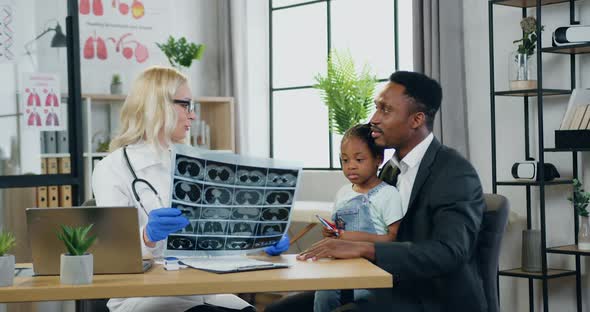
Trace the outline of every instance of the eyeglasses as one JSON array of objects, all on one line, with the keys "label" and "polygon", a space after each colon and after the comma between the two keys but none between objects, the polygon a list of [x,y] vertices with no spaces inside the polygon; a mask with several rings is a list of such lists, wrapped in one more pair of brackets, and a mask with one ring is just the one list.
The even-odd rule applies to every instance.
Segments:
[{"label": "eyeglasses", "polygon": [[174,99],[173,102],[175,104],[181,105],[184,109],[185,108],[187,113],[190,114],[194,112],[195,110],[195,105],[193,101],[191,100],[184,100]]}]

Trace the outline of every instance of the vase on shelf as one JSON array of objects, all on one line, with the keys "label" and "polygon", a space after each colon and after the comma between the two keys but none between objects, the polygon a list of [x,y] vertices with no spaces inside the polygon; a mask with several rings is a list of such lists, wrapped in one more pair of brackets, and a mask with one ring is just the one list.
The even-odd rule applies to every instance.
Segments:
[{"label": "vase on shelf", "polygon": [[518,53],[514,52],[510,54],[510,61],[509,78],[510,90],[514,90],[537,89],[537,63],[535,54],[529,55],[525,53]]},{"label": "vase on shelf", "polygon": [[578,242],[577,246],[579,250],[590,250],[590,217],[581,216],[580,219],[578,235]]},{"label": "vase on shelf", "polygon": [[539,230],[523,230],[522,235],[522,270],[528,272],[541,272],[541,234]]}]

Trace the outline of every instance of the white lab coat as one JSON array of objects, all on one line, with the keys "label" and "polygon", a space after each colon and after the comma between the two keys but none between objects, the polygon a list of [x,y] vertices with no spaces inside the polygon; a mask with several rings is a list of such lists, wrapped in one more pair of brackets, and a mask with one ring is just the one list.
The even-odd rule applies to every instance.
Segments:
[{"label": "white lab coat", "polygon": [[[107,156],[95,166],[92,178],[92,187],[96,200],[97,206],[134,206],[138,208],[140,230],[138,234],[141,238],[142,246],[143,258],[158,257],[162,256],[165,246],[165,241],[159,241],[154,249],[144,245],[142,235],[144,227],[147,223],[148,217],[134,197],[131,186],[133,178],[124,158],[123,149],[119,148]],[[204,303],[236,309],[242,309],[248,306],[248,303],[233,295],[204,295],[202,296],[161,297],[135,298],[116,298],[109,300],[108,305],[110,311],[122,312],[137,311],[185,311],[190,308]],[[147,180],[157,190],[161,197],[164,205],[168,205],[170,201],[171,186],[171,168],[170,151],[158,152],[154,147],[143,142],[127,146],[128,157],[138,178]],[[158,199],[150,189],[143,183],[138,183],[136,187],[137,192],[144,206],[148,212],[154,209],[161,208]]]}]

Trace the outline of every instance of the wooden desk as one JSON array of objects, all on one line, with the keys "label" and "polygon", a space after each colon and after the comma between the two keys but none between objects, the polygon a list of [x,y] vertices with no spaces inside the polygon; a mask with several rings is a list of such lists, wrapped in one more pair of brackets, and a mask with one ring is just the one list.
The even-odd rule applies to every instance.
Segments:
[{"label": "wooden desk", "polygon": [[156,265],[145,274],[95,275],[93,285],[61,285],[58,276],[16,277],[12,287],[0,287],[0,302],[51,301],[125,297],[170,296],[208,294],[231,293],[284,292],[293,291],[333,289],[372,288],[385,288],[392,287],[392,276],[365,259],[335,260],[312,262],[297,261],[294,255],[286,255],[275,258],[263,258],[268,260],[293,264],[290,268],[225,274],[210,273],[193,269],[184,269],[177,271],[165,271],[161,265]]}]

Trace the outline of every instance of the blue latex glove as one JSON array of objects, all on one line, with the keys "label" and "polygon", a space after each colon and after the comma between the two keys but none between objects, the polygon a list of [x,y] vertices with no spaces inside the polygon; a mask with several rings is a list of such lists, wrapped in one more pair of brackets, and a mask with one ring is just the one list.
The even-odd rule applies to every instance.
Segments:
[{"label": "blue latex glove", "polygon": [[281,239],[280,240],[280,241],[275,244],[264,249],[265,252],[270,256],[276,256],[288,250],[290,245],[290,239],[287,233],[285,233]]},{"label": "blue latex glove", "polygon": [[145,229],[147,236],[150,241],[155,242],[166,239],[169,234],[176,232],[184,228],[189,224],[189,220],[184,216],[182,214],[180,210],[175,208],[161,208],[150,211],[148,221]]}]

